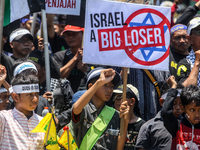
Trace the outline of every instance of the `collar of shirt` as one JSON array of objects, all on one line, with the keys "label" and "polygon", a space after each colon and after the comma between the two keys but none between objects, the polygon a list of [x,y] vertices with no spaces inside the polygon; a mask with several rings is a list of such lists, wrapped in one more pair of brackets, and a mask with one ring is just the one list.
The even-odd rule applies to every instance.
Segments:
[{"label": "collar of shirt", "polygon": [[97,109],[93,102],[92,103],[92,99],[88,104],[89,104],[89,110],[91,114],[92,114],[96,112],[98,113],[99,116],[99,114],[102,110],[104,108],[105,104],[104,105],[100,110],[97,110]]},{"label": "collar of shirt", "polygon": [[25,115],[14,107],[13,112],[12,110],[13,115],[15,118],[15,119],[19,121],[19,118],[15,116],[21,115],[20,116],[24,119],[27,120],[27,121],[32,119],[35,115],[34,111],[33,110],[33,115],[28,119]]}]

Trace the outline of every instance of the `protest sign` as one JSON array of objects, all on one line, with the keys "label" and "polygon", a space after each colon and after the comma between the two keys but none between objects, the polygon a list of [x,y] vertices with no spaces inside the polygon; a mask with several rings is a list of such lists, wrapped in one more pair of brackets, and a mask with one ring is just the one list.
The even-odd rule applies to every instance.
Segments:
[{"label": "protest sign", "polygon": [[76,15],[80,15],[80,8],[81,0],[45,0],[46,6],[46,13],[53,14],[61,14]]},{"label": "protest sign", "polygon": [[98,0],[87,0],[86,7],[86,15],[85,24],[84,39],[83,62],[91,64],[98,64],[116,66],[135,68],[158,70],[168,71],[169,57],[170,35],[170,24],[171,12],[170,8],[165,7],[144,5],[140,4],[126,3]]}]

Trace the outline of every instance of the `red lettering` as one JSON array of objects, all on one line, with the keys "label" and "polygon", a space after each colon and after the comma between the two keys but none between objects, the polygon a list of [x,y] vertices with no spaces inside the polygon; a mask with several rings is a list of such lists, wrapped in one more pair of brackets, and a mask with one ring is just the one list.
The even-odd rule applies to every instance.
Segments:
[{"label": "red lettering", "polygon": [[72,3],[72,8],[74,8],[75,10],[76,6],[76,0],[73,0]]},{"label": "red lettering", "polygon": [[59,0],[58,0],[57,7],[58,9],[59,5]]},{"label": "red lettering", "polygon": [[66,8],[67,0],[65,0],[65,6],[64,4],[63,8]]},{"label": "red lettering", "polygon": [[63,7],[63,0],[61,0],[60,3],[60,7]]},{"label": "red lettering", "polygon": [[56,1],[58,0],[52,0],[52,7],[56,7]]},{"label": "red lettering", "polygon": [[45,3],[48,3],[48,0],[45,0]]},{"label": "red lettering", "polygon": [[71,4],[70,0],[68,0],[68,3],[67,8],[70,7],[71,9]]},{"label": "red lettering", "polygon": [[50,0],[48,0],[48,7],[52,7],[49,5],[51,4]]}]

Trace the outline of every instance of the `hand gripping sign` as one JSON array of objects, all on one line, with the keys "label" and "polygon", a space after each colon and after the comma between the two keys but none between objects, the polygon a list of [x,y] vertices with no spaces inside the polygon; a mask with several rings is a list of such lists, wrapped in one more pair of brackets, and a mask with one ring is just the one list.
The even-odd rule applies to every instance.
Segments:
[{"label": "hand gripping sign", "polygon": [[[89,10],[86,14],[86,21],[87,23],[87,14],[88,16],[89,24],[86,23],[85,33],[84,46],[83,61],[88,63],[110,65],[126,67],[149,69],[160,70],[168,70],[169,42],[170,36],[169,32],[170,26],[170,9],[168,8],[144,5],[101,1],[98,5],[98,8],[88,8],[94,6],[90,4],[87,4],[87,8]],[[104,7],[109,6],[109,9]],[[100,7],[104,10],[100,10],[99,6]],[[95,3],[99,3],[96,0]],[[89,26],[90,30],[87,30]],[[92,11],[95,9],[95,12]],[[93,2],[89,0],[91,3]]]}]

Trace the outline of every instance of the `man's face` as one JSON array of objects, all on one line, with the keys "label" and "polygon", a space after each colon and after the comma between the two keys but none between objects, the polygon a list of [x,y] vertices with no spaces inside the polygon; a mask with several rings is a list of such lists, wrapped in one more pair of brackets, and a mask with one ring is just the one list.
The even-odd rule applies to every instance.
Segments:
[{"label": "man's face", "polygon": [[[31,28],[33,20],[30,20],[26,21],[26,22],[23,26],[23,27],[31,32]],[[38,23],[36,20],[35,25],[34,35],[37,33],[40,28],[40,26],[39,21]]]},{"label": "man's face", "polygon": [[80,48],[82,43],[82,37],[83,35],[81,31],[76,32],[72,31],[66,31],[65,33],[64,31],[64,36],[67,43],[70,47],[76,47]]},{"label": "man's face", "polygon": [[11,41],[11,45],[10,43],[12,50],[13,48],[13,54],[18,57],[21,58],[27,57],[27,56],[32,50],[31,51],[32,45],[33,44],[29,37],[23,36],[25,37],[23,37],[19,40],[18,41],[14,40],[13,41],[12,43]]},{"label": "man's face", "polygon": [[0,102],[1,100],[0,105],[0,110],[4,110],[8,107],[9,101],[9,93],[8,92],[4,92],[0,94],[0,100],[1,98]]},{"label": "man's face", "polygon": [[189,40],[192,45],[193,50],[195,51],[200,49],[200,26],[198,26],[198,27],[194,29],[191,31],[191,35],[189,36],[188,37]]},{"label": "man's face", "polygon": [[38,92],[35,92],[31,93],[22,93],[17,95],[19,96],[17,101],[16,104],[17,109],[26,115],[29,115],[31,111],[32,112],[37,107],[39,100],[39,94]]},{"label": "man's face", "polygon": [[190,45],[190,44],[187,38],[187,31],[185,30],[178,30],[174,32],[171,37],[170,44],[173,48],[174,50],[175,51],[181,54],[186,54],[188,53],[188,49]]}]

